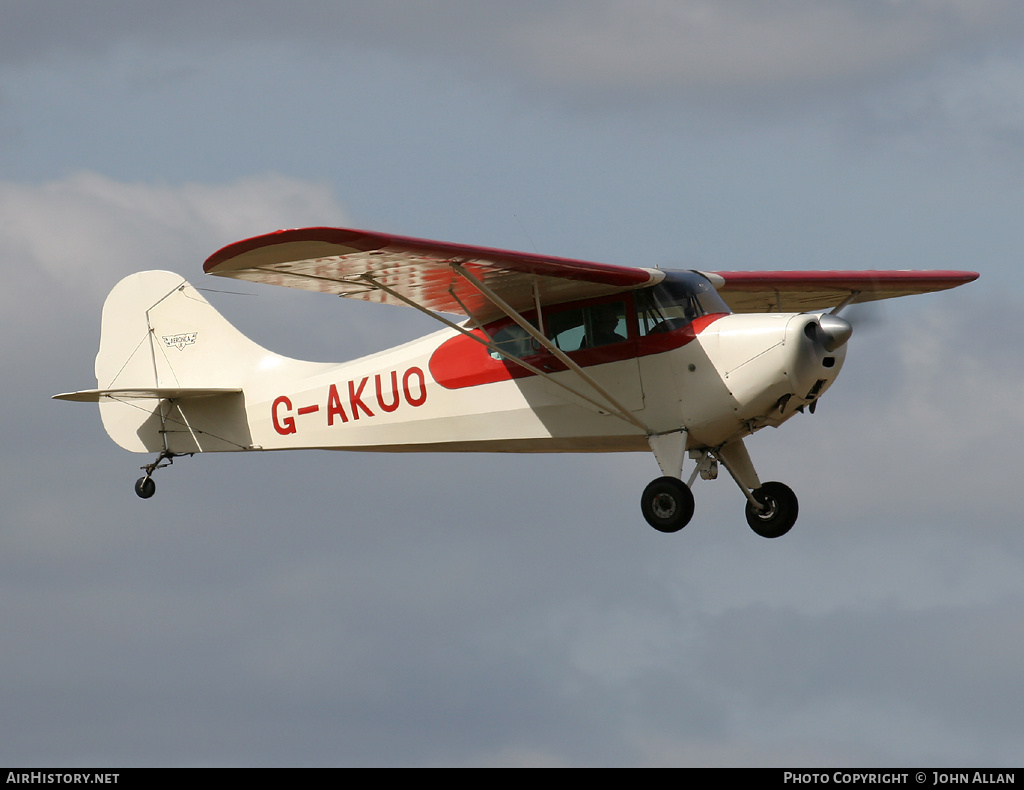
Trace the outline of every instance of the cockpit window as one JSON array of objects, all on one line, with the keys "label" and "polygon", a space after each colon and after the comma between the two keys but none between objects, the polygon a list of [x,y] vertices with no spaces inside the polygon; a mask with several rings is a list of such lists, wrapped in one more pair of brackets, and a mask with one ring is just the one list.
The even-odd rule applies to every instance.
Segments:
[{"label": "cockpit window", "polygon": [[[546,335],[560,351],[571,352],[625,342],[631,335],[630,323],[632,314],[625,299],[617,299],[578,307],[555,307],[545,314]],[[491,338],[497,349],[490,350],[490,356],[499,361],[509,356],[523,358],[539,352],[542,345],[517,324],[509,323],[492,332]]]},{"label": "cockpit window", "polygon": [[[534,353],[539,346],[526,330],[517,324],[511,323],[496,331],[492,338],[494,344],[504,352],[513,357],[522,358]],[[491,349],[490,355],[493,359],[500,360],[505,358],[505,354]]]},{"label": "cockpit window", "polygon": [[613,301],[552,313],[548,319],[548,335],[560,350],[568,352],[622,342],[626,340],[629,334],[625,301]]},{"label": "cockpit window", "polygon": [[641,336],[671,331],[685,327],[698,317],[714,313],[730,313],[728,307],[708,280],[695,272],[676,272],[668,272],[665,280],[653,287],[636,292],[636,304]]},{"label": "cockpit window", "polygon": [[[630,296],[607,297],[574,305],[555,305],[544,309],[544,333],[559,350],[568,353],[623,343],[636,337],[668,332],[686,327],[696,318],[710,314],[726,314],[731,312],[707,278],[695,272],[671,271],[659,285],[634,291]],[[506,321],[495,322],[488,334],[494,345],[489,353],[494,360],[522,359],[544,352],[543,346],[519,325]],[[535,328],[538,324],[531,312],[526,317]],[[630,299],[635,300],[635,314],[638,324],[634,323],[634,304]]]}]

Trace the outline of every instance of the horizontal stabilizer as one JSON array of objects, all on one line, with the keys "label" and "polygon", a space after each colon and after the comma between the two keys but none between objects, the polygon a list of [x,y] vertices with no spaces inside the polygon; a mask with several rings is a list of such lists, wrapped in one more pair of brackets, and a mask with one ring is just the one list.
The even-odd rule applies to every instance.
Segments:
[{"label": "horizontal stabilizer", "polygon": [[91,402],[98,403],[107,397],[114,400],[135,399],[174,399],[197,398],[242,392],[241,388],[152,388],[143,388],[96,389],[57,394],[51,397],[54,399],[78,402]]}]

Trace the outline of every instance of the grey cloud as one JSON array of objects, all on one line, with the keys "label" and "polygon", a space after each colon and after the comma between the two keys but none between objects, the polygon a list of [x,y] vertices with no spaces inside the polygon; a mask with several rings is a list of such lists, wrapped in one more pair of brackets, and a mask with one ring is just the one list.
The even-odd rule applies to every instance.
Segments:
[{"label": "grey cloud", "polygon": [[[199,276],[203,259],[225,243],[285,227],[325,224],[345,225],[345,212],[328,187],[272,174],[243,178],[234,183],[220,185],[188,184],[177,187],[119,182],[92,172],[81,172],[66,178],[39,184],[0,181],[0,245],[16,273],[34,269],[44,274],[55,287],[84,290],[94,298],[102,298],[118,278],[142,268],[165,268]],[[7,308],[15,314],[24,306],[12,302]]]},{"label": "grey cloud", "polygon": [[97,53],[134,38],[161,47],[198,47],[280,41],[315,52],[317,47],[334,46],[389,50],[395,54],[465,65],[509,80],[576,92],[741,91],[745,94],[869,82],[911,71],[936,58],[969,57],[980,44],[1012,44],[1024,33],[1024,10],[1009,0],[881,0],[820,3],[815,0],[787,0],[768,4],[751,0],[643,0],[639,2],[566,0],[554,3],[483,3],[452,0],[427,4],[397,0],[369,3],[275,2],[144,4],[113,0],[86,5],[42,2],[7,2],[0,51],[9,63],[61,51]]},{"label": "grey cloud", "polygon": [[1022,19],[1012,5],[1001,1],[975,4],[920,2],[898,3],[824,3],[802,0],[768,4],[744,1],[677,3],[649,0],[639,3],[570,4],[554,10],[555,23],[530,28],[528,54],[540,58],[541,67],[553,79],[566,82],[616,84],[642,90],[660,87],[696,88],[701,90],[766,89],[782,85],[836,84],[900,71],[929,57],[967,47],[980,38],[1006,35],[1006,24],[1015,29]]}]

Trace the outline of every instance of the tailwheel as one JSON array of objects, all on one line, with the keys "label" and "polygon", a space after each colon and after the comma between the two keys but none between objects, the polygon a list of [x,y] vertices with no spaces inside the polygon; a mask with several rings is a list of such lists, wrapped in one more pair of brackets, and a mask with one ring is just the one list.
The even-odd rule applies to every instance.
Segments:
[{"label": "tailwheel", "polygon": [[681,530],[692,518],[694,511],[694,498],[688,486],[681,479],[666,476],[654,480],[645,488],[641,500],[641,510],[648,523],[659,532],[670,533]]},{"label": "tailwheel", "polygon": [[787,486],[778,482],[768,482],[751,492],[752,497],[763,507],[758,510],[749,500],[746,506],[746,516],[748,524],[755,533],[764,538],[776,538],[785,535],[796,522],[798,514],[798,500],[793,491]]},{"label": "tailwheel", "polygon": [[155,492],[155,483],[150,476],[139,478],[135,485],[135,492],[140,498],[147,499],[153,496]]},{"label": "tailwheel", "polygon": [[[144,477],[139,478],[136,482],[134,488],[138,497],[145,499],[151,498],[155,493],[155,482],[151,479],[156,470],[171,465],[176,454],[165,450],[160,453],[155,461],[140,468],[146,473]],[[165,459],[167,463],[162,463]]]}]

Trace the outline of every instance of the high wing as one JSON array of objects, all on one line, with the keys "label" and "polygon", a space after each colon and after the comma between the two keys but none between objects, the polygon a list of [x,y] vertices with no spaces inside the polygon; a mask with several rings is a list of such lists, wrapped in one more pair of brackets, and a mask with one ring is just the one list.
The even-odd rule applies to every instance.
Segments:
[{"label": "high wing", "polygon": [[929,271],[904,271],[755,271],[705,272],[731,309],[737,313],[760,312],[806,312],[833,308],[845,302],[856,303],[946,290],[976,280],[979,275],[974,272],[933,270]]},{"label": "high wing", "polygon": [[595,297],[654,284],[665,278],[660,270],[585,262],[563,258],[432,241],[359,230],[328,228],[310,228],[279,231],[234,243],[211,255],[203,266],[209,274],[333,294],[374,302],[395,304],[410,303],[435,312],[468,316],[483,322],[502,314],[459,270],[478,280],[514,310],[523,313],[533,307]]},{"label": "high wing", "polygon": [[[317,227],[279,231],[230,244],[209,257],[203,267],[208,274],[309,290],[386,304],[411,304],[422,310],[467,316],[483,323],[510,311],[501,309],[492,297],[496,296],[515,312],[522,313],[539,306],[596,297],[656,284],[666,277],[659,269],[613,265],[483,247],[425,240],[361,230]],[[743,271],[735,272],[704,272],[734,312],[801,312],[833,308],[837,305],[946,290],[976,279],[977,273],[953,271]]]}]

